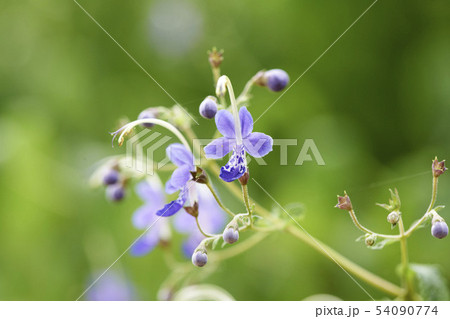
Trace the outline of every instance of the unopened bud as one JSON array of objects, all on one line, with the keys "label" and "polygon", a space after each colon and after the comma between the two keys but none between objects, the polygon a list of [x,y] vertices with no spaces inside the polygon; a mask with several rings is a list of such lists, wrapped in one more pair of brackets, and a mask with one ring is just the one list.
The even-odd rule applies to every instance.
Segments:
[{"label": "unopened bud", "polygon": [[231,244],[235,243],[239,238],[239,231],[233,227],[227,227],[223,233],[223,240],[228,243]]},{"label": "unopened bud", "polygon": [[203,267],[207,263],[208,259],[206,251],[200,250],[196,250],[192,256],[192,262],[195,266],[199,267]]},{"label": "unopened bud", "polygon": [[391,225],[396,226],[399,220],[399,213],[395,211],[391,212],[387,217],[387,220]]},{"label": "unopened bud", "polygon": [[370,247],[374,245],[376,241],[376,236],[372,234],[373,235],[366,235],[365,242],[366,245]]},{"label": "unopened bud", "polygon": [[448,226],[444,220],[442,219],[437,219],[432,221],[431,233],[433,237],[440,239],[445,238],[448,234],[449,230]]}]

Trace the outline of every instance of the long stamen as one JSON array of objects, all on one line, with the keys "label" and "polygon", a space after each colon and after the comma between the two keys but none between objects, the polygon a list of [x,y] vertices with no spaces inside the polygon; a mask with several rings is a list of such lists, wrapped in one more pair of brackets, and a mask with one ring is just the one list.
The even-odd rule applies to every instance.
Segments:
[{"label": "long stamen", "polygon": [[154,124],[159,125],[167,129],[173,133],[182,143],[189,151],[192,151],[186,139],[176,127],[169,123],[159,119],[148,118],[144,119],[140,119],[129,123],[121,128],[117,132],[111,133],[113,136],[113,141],[117,134],[121,132],[120,137],[119,135],[118,142],[121,146],[124,140],[124,135],[128,133],[136,126],[142,124]]},{"label": "long stamen", "polygon": [[216,91],[216,95],[220,97],[220,96],[224,96],[227,90],[229,94],[235,125],[235,130],[236,140],[238,145],[242,145],[242,139],[241,128],[238,109],[235,97],[234,92],[230,79],[225,75],[222,75],[217,82]]}]

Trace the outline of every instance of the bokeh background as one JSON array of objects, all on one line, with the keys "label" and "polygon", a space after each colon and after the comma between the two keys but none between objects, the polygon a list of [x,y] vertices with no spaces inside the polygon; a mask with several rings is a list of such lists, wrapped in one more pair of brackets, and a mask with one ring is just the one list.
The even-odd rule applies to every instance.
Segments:
[{"label": "bokeh background", "polygon": [[[171,99],[71,0],[16,1],[2,0],[0,6],[0,300],[74,300],[82,293],[92,276],[108,267],[139,234],[130,223],[131,214],[141,204],[134,194],[118,205],[106,201],[103,190],[89,188],[88,181],[94,163],[106,156],[125,153],[124,148],[112,148],[109,133],[123,116],[133,120],[146,106],[173,106]],[[449,158],[450,80],[450,6],[448,1],[386,1],[380,0],[256,123],[254,131],[262,131],[276,138],[298,139],[298,146],[289,147],[288,166],[279,166],[279,147],[266,157],[267,166],[251,165],[251,173],[282,205],[301,201],[307,211],[302,224],[309,232],[358,263],[383,277],[398,283],[395,268],[400,259],[398,244],[373,252],[354,239],[361,235],[344,212],[333,208],[337,195],[347,190],[363,224],[381,232],[390,232],[385,211],[373,203],[388,201],[388,188],[398,188],[403,204],[404,217],[408,225],[421,216],[428,204],[431,190],[430,164],[433,157]],[[357,0],[333,1],[282,0],[278,1],[183,1],[179,0],[93,1],[79,0],[80,4],[178,101],[196,117],[200,124],[194,128],[201,137],[209,138],[215,125],[197,115],[198,105],[205,96],[213,93],[212,78],[205,52],[213,46],[226,49],[222,71],[229,76],[238,92],[249,78],[260,69],[283,68],[295,80],[372,2]],[[221,286],[239,300],[300,300],[314,294],[327,293],[346,300],[364,300],[368,298],[340,268],[288,234],[274,234],[245,254],[224,262],[205,282]],[[126,253],[111,270],[126,277],[133,289],[133,299],[154,300],[160,285],[169,272],[163,261],[160,249],[145,257],[135,259]],[[409,241],[411,261],[419,263],[439,264],[446,278],[450,278],[450,241],[434,239],[427,228],[417,232]],[[295,161],[305,138],[313,138],[327,164],[322,167],[311,161],[295,167]],[[252,116],[257,117],[280,95],[256,87],[251,105]],[[450,179],[445,175],[441,178],[439,204],[449,205]],[[249,185],[252,196],[268,207],[275,205],[256,185]],[[240,207],[226,191],[222,196],[230,206]],[[384,298],[384,294],[362,283],[375,298]]]}]

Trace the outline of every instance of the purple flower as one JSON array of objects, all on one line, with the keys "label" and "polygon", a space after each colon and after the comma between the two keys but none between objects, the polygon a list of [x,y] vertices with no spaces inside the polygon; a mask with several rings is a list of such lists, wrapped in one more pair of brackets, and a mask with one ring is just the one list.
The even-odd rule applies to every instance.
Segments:
[{"label": "purple flower", "polygon": [[[139,229],[145,229],[150,228],[132,247],[130,253],[135,256],[142,256],[147,254],[153,250],[161,241],[167,240],[170,233],[169,226],[169,220],[158,217],[155,213],[164,203],[164,193],[162,187],[159,182],[142,181],[136,188],[137,193],[146,203],[138,208],[135,212],[132,219],[133,225]],[[197,201],[199,205],[199,222],[205,231],[214,233],[219,232],[224,225],[225,221],[225,214],[216,202],[214,198],[205,185],[195,184],[193,188],[197,194]],[[194,217],[185,212],[177,215],[173,222],[174,227],[178,232],[189,235],[182,245],[182,249],[185,255],[190,258],[195,249],[204,237],[199,231]]]},{"label": "purple flower", "polygon": [[[135,294],[134,289],[131,284],[127,279],[120,275],[110,270],[103,275],[91,288],[87,293],[86,299],[90,301],[127,301],[135,299]],[[100,272],[94,276],[93,275],[93,279],[98,278],[101,274]],[[91,280],[92,282],[95,280]]]},{"label": "purple flower", "polygon": [[[199,223],[204,231],[208,233],[219,233],[223,228],[226,220],[226,216],[222,209],[221,209],[212,195],[206,185],[196,184],[195,188],[197,195],[197,199],[199,207],[199,215],[198,217]],[[199,231],[194,217],[186,213],[178,214],[174,219],[174,227],[177,231],[189,235],[183,244],[182,249],[186,257],[190,258],[201,241],[206,237]]]},{"label": "purple flower", "polygon": [[220,169],[220,176],[224,181],[229,182],[236,180],[244,174],[246,170],[245,152],[256,158],[265,156],[272,151],[273,141],[271,137],[265,134],[256,132],[252,133],[253,129],[253,119],[246,107],[241,107],[239,114],[242,138],[242,145],[238,145],[235,133],[235,125],[232,114],[226,110],[220,110],[215,117],[216,126],[223,137],[217,139],[208,144],[204,149],[206,158],[215,159],[221,158],[233,151],[233,153],[228,163]]},{"label": "purple flower", "polygon": [[192,176],[191,172],[195,171],[194,158],[191,152],[183,145],[178,143],[175,143],[168,146],[166,150],[167,155],[169,158],[177,167],[172,174],[171,178],[167,181],[165,189],[168,194],[171,194],[179,190],[180,192],[177,199],[168,203],[161,209],[156,212],[156,215],[167,217],[171,216],[178,212],[184,205],[188,198],[189,189],[193,186]]},{"label": "purple flower", "polygon": [[165,201],[165,196],[160,181],[154,180],[152,181],[144,181],[139,183],[136,188],[136,192],[138,195],[145,203],[135,211],[132,217],[132,224],[138,229],[146,229],[151,227],[144,235],[135,242],[131,248],[130,253],[135,256],[141,256],[146,254],[153,250],[158,244],[162,240],[166,239],[168,225],[166,220],[158,220],[156,213],[157,209],[163,205]]}]

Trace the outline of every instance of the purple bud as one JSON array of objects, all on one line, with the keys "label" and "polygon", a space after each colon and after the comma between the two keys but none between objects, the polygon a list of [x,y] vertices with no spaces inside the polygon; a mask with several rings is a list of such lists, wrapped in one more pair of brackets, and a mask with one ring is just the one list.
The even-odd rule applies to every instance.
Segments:
[{"label": "purple bud", "polygon": [[[156,118],[157,114],[156,114],[155,110],[151,109],[147,109],[141,112],[138,117],[138,120],[145,119],[152,119]],[[142,126],[148,128],[150,128],[154,126],[154,124],[150,123],[143,123]]]},{"label": "purple bud", "polygon": [[437,221],[432,224],[431,232],[432,236],[437,237],[435,238],[441,239],[447,236],[449,231],[448,227],[445,221]]},{"label": "purple bud", "polygon": [[203,100],[199,107],[199,112],[201,116],[207,119],[210,119],[214,118],[216,113],[217,113],[218,107],[215,98],[211,96],[209,96]]},{"label": "purple bud", "polygon": [[271,90],[277,92],[282,90],[288,85],[289,81],[289,77],[287,73],[283,70],[279,69],[271,69],[273,70],[266,71],[264,75],[266,82],[267,87]]},{"label": "purple bud", "polygon": [[112,184],[114,185],[109,185],[106,189],[106,195],[109,200],[117,202],[118,201],[122,200],[125,195],[125,191],[122,185],[118,184]]},{"label": "purple bud", "polygon": [[118,171],[113,169],[111,169],[104,175],[103,180],[104,185],[110,185],[115,184],[119,181],[120,177],[120,175]]},{"label": "purple bud", "polygon": [[239,238],[239,231],[232,227],[228,227],[223,233],[223,240],[228,243],[231,244],[235,243]]},{"label": "purple bud", "polygon": [[194,253],[192,256],[192,262],[195,266],[199,267],[203,267],[207,263],[208,259],[207,255],[205,252],[198,250],[194,252]]}]

